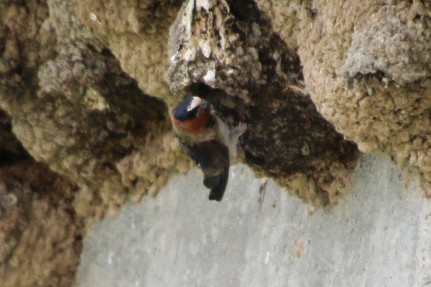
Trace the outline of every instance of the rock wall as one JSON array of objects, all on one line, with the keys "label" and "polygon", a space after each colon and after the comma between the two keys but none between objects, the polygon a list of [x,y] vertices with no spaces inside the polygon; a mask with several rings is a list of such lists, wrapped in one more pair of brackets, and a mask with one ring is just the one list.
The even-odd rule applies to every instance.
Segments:
[{"label": "rock wall", "polygon": [[197,183],[201,176],[197,168],[184,176],[172,178],[156,199],[145,200],[138,204],[128,204],[123,206],[117,218],[106,218],[96,224],[86,237],[77,278],[77,287],[106,286],[224,286],[228,287],[245,286],[257,287],[262,286],[282,287],[287,286],[392,286],[396,287],[429,285],[430,279],[431,257],[430,200],[424,200],[417,185],[403,186],[400,171],[386,159],[367,155],[361,158],[352,176],[352,184],[349,192],[337,204],[328,208],[317,208],[302,203],[299,199],[289,195],[273,181],[255,177],[249,167],[242,165],[232,167],[229,184],[222,205],[208,201]]},{"label": "rock wall", "polygon": [[[431,193],[430,154],[430,67],[431,7],[427,1],[344,1],[340,3],[321,1],[231,1],[219,0],[169,1],[143,0],[115,1],[5,0],[0,3],[0,176],[1,195],[0,200],[0,234],[7,243],[0,256],[0,277],[5,286],[70,286],[78,263],[81,239],[88,227],[106,214],[114,215],[126,200],[138,201],[146,194],[155,195],[171,175],[185,173],[193,164],[181,149],[170,131],[168,111],[183,95],[196,94],[213,101],[219,115],[233,126],[242,120],[249,128],[241,139],[242,161],[252,167],[257,175],[270,177],[305,201],[319,206],[336,203],[349,187],[351,173],[357,162],[361,152],[387,155],[419,182],[426,195]],[[28,260],[27,249],[37,259]],[[17,278],[26,271],[26,280]],[[43,230],[63,230],[59,232],[47,232]]]}]

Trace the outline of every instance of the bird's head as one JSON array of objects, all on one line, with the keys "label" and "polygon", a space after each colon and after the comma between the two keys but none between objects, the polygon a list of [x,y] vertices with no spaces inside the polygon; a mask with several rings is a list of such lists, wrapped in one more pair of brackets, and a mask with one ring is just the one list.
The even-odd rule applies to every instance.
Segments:
[{"label": "bird's head", "polygon": [[206,127],[211,113],[211,104],[207,101],[196,96],[191,97],[187,97],[176,106],[173,110],[171,114],[171,119],[174,126],[186,132],[191,133],[199,133],[202,129]]}]

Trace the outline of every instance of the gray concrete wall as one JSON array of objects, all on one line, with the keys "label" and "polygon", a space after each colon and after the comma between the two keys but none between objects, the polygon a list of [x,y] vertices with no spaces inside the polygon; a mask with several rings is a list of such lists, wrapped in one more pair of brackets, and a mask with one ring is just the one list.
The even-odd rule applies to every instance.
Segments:
[{"label": "gray concrete wall", "polygon": [[270,180],[261,204],[259,189],[264,180],[255,178],[249,168],[242,166],[233,167],[226,196],[221,203],[210,202],[202,185],[200,171],[194,170],[186,176],[173,178],[156,198],[146,198],[138,205],[129,204],[123,207],[118,218],[102,220],[85,239],[81,264],[78,275],[78,286],[279,286],[431,286],[431,201],[424,199],[423,194],[414,184],[406,189],[402,186],[400,172],[390,163],[384,159],[367,156],[362,159],[354,174],[352,188],[346,196],[342,197],[338,205],[324,209],[309,207],[283,190]]}]

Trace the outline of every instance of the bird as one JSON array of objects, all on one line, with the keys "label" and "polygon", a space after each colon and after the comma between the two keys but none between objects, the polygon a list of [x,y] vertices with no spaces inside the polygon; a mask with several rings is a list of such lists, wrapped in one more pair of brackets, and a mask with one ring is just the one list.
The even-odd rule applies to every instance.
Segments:
[{"label": "bird", "polygon": [[210,102],[197,96],[192,96],[184,98],[171,112],[170,115],[174,133],[181,145],[202,171],[204,176],[203,183],[206,188],[210,189],[209,196],[209,200],[221,201],[225,192],[228,181],[230,163],[237,158],[237,150],[238,138],[246,131],[246,126],[243,122],[236,128],[232,129],[219,117],[216,114]]}]

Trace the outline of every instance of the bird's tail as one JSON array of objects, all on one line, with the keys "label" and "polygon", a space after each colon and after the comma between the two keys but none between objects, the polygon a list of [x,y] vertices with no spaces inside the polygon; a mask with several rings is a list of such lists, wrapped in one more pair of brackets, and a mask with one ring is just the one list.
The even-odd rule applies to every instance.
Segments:
[{"label": "bird's tail", "polygon": [[223,172],[218,175],[218,181],[215,185],[211,186],[211,188],[209,196],[209,200],[212,200],[221,201],[223,197],[227,185],[229,174],[229,166],[227,166],[223,171]]}]

